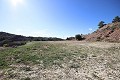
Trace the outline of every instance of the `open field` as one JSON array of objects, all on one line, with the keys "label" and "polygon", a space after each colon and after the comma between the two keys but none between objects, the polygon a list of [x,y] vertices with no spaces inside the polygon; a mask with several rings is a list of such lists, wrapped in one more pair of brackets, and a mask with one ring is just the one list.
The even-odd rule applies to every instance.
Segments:
[{"label": "open field", "polygon": [[90,42],[70,41],[45,41],[43,42],[30,42],[23,46],[22,46],[15,48],[0,48],[0,80],[120,80],[120,43],[116,43],[98,42]]}]

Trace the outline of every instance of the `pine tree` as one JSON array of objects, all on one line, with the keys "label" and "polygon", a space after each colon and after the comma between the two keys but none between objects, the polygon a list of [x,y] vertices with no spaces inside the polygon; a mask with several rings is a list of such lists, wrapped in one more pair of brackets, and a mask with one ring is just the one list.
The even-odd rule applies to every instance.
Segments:
[{"label": "pine tree", "polygon": [[105,24],[104,23],[104,21],[100,21],[98,25],[100,27],[98,28],[102,28]]},{"label": "pine tree", "polygon": [[120,17],[118,16],[117,16],[113,19],[112,23],[119,22],[120,22]]}]

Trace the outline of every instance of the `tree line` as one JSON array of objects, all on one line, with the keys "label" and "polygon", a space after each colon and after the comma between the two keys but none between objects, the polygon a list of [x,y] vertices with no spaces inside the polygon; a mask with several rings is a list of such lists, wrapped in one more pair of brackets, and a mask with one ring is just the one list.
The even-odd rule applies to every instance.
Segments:
[{"label": "tree line", "polygon": [[[118,16],[116,16],[112,21],[112,23],[120,22],[120,17]],[[105,24],[106,25],[104,21],[100,21],[98,25],[100,27],[98,28],[102,28]]]},{"label": "tree line", "polygon": [[4,47],[14,46],[18,46],[26,44],[26,42],[31,41],[62,41],[63,39],[55,37],[29,37],[31,36],[27,37],[25,36],[12,34],[4,32],[0,32],[0,46],[6,46]]}]

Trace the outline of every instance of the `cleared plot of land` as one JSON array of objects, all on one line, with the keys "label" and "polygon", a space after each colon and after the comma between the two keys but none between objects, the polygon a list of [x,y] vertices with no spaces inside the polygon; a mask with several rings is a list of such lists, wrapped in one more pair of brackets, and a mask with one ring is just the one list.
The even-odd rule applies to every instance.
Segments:
[{"label": "cleared plot of land", "polygon": [[23,46],[22,46],[15,48],[0,48],[0,80],[120,80],[120,43],[116,43],[96,42],[89,42],[69,41],[59,41],[55,42],[51,41],[52,42],[30,42]]}]

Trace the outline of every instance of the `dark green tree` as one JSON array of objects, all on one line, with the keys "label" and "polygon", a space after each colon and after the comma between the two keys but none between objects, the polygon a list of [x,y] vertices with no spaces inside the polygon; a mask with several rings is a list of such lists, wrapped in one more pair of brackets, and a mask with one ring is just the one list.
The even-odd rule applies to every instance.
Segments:
[{"label": "dark green tree", "polygon": [[117,16],[113,19],[112,23],[119,22],[120,22],[120,17],[118,16]]},{"label": "dark green tree", "polygon": [[102,28],[105,24],[104,23],[104,21],[100,21],[98,25],[100,27],[98,28]]},{"label": "dark green tree", "polygon": [[75,39],[78,40],[82,40],[82,38],[83,40],[82,35],[78,34],[76,36],[75,34]]}]

